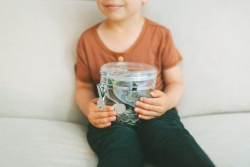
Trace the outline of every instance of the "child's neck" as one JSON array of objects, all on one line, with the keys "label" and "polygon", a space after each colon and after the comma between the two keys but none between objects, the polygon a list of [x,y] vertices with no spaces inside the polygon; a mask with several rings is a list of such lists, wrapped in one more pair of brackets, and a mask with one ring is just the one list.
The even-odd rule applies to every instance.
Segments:
[{"label": "child's neck", "polygon": [[116,21],[108,19],[106,19],[103,23],[105,26],[106,27],[110,30],[116,31],[117,32],[126,31],[140,27],[142,27],[144,23],[144,17],[140,15],[141,16],[136,17],[128,18],[130,19],[125,19],[120,21]]},{"label": "child's neck", "polygon": [[142,30],[145,21],[144,17],[140,16],[142,17],[136,17],[136,18],[119,21],[115,21],[107,19],[100,24],[97,30],[97,32],[100,38],[107,48],[112,51],[121,53],[126,51],[130,48],[131,48],[138,38]]}]

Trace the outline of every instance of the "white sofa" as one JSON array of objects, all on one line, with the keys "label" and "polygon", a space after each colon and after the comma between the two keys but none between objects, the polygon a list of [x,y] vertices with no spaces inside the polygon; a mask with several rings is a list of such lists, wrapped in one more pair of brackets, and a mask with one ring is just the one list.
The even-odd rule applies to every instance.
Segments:
[{"label": "white sofa", "polygon": [[[0,1],[0,167],[93,167],[97,165],[97,158],[88,145],[86,138],[87,120],[77,107],[74,97],[75,82],[74,65],[76,58],[76,43],[81,33],[87,28],[104,19],[93,1],[56,0],[52,1],[39,0],[31,1],[17,0],[19,1]],[[206,0],[178,1],[152,0],[144,6],[145,16],[162,24],[171,29],[176,45],[183,56],[182,69],[185,87],[185,94],[178,107],[179,113],[185,126],[190,132],[216,165],[220,167],[250,167],[250,73],[250,0]]]}]

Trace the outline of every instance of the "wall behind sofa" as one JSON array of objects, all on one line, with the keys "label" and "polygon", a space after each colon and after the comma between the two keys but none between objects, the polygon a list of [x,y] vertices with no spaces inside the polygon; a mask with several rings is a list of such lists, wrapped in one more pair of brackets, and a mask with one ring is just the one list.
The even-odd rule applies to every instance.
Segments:
[{"label": "wall behind sofa", "polygon": [[[75,49],[78,38],[84,30],[100,21],[104,18],[97,9],[94,1],[66,0],[4,1],[0,0],[0,117],[20,117],[29,118],[65,120],[82,123],[85,119],[76,105],[74,98],[74,88],[75,84],[74,67],[76,55]],[[185,116],[218,112],[250,111],[250,81],[249,77],[250,67],[250,49],[248,45],[250,41],[250,1],[246,0],[205,0],[181,1],[151,0],[144,7],[145,16],[162,24],[171,30],[176,44],[183,57],[181,65],[185,86],[185,94],[178,107],[181,116]]]},{"label": "wall behind sofa", "polygon": [[157,0],[159,1],[150,0],[145,9],[145,14],[150,18],[157,21],[170,28],[173,34],[175,42],[183,57],[183,61],[181,65],[184,79],[185,89],[185,93],[183,98],[178,107],[182,116],[195,115],[207,113],[241,112],[250,111],[250,91],[249,87],[250,83],[250,47],[248,46],[250,42],[250,0],[241,0],[237,1],[231,0],[201,0],[183,1],[179,0],[171,1]]},{"label": "wall behind sofa", "polygon": [[76,44],[79,37],[83,31],[90,26],[100,21],[102,18],[95,7],[95,3],[90,1],[51,1],[41,0],[29,1],[21,0],[19,1],[0,1],[0,88],[0,116],[9,117],[20,117],[29,118],[67,120],[75,122],[81,122],[85,119],[76,105],[74,98],[75,79],[74,72],[74,65],[76,57]]}]

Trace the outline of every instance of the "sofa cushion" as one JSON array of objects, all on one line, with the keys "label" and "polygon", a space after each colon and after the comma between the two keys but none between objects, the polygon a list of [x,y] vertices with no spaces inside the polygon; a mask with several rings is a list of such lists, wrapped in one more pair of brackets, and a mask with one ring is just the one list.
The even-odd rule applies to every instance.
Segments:
[{"label": "sofa cushion", "polygon": [[13,167],[11,166],[20,167],[55,167],[64,166],[94,167],[97,163],[97,159],[95,155],[92,151],[87,142],[86,137],[86,127],[78,124],[69,123],[65,122],[31,119],[2,118],[0,118],[0,158],[1,166],[8,167]]},{"label": "sofa cushion", "polygon": [[239,113],[235,114],[230,114],[212,115],[192,117],[186,118],[181,118],[184,125],[194,137],[196,140],[209,156],[216,165],[220,167],[237,167],[235,166],[244,167],[249,167],[250,163],[249,159],[250,153],[250,113]]},{"label": "sofa cushion", "polygon": [[[18,167],[32,167],[34,166],[39,167],[48,166],[52,167],[65,166],[78,166],[95,167],[97,164],[97,158],[89,146],[86,139],[86,134],[87,128],[81,125],[72,123],[45,120],[33,119],[7,118],[0,118],[0,158],[1,166],[9,167],[13,166]],[[236,166],[250,166],[250,162],[248,158],[250,154],[250,121],[249,123],[250,113],[240,113],[236,114],[232,114],[212,115],[192,117],[182,118],[182,121],[185,126],[216,165],[221,167]],[[148,163],[145,167],[151,167]]]},{"label": "sofa cushion", "polygon": [[[7,118],[0,118],[0,166],[7,167],[66,167],[70,166],[79,167],[96,167],[98,160],[95,154],[91,149],[88,144],[86,137],[87,127],[82,125],[71,123],[56,121],[33,119]],[[145,167],[153,167],[149,164],[145,164]]]}]

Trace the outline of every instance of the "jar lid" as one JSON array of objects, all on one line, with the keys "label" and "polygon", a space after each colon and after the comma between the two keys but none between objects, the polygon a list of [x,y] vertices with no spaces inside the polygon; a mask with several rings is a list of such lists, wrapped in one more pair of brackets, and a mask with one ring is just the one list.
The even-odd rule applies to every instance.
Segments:
[{"label": "jar lid", "polygon": [[144,80],[155,79],[157,75],[157,69],[152,66],[147,64],[130,62],[115,62],[111,63],[108,63],[101,66],[101,70],[100,73],[110,79],[122,80],[127,81],[125,80],[132,81],[130,80],[136,81],[140,81]]}]

